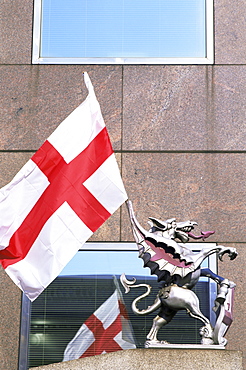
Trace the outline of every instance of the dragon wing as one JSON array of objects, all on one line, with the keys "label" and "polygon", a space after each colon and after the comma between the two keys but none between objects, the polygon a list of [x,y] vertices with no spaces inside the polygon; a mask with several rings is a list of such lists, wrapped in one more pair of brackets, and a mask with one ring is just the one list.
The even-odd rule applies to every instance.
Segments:
[{"label": "dragon wing", "polygon": [[172,239],[165,238],[149,232],[144,229],[138,222],[133,211],[132,203],[128,200],[127,205],[130,217],[134,237],[139,250],[139,257],[144,260],[144,267],[149,267],[152,274],[158,275],[158,281],[165,280],[169,276],[178,275],[182,277],[182,278],[197,269],[198,266],[194,257],[194,253],[187,248],[180,245]]}]

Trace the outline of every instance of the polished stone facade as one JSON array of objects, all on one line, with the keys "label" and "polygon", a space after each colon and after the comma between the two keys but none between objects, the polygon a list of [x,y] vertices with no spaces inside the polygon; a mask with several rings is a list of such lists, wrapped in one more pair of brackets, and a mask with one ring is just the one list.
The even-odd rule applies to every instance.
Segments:
[{"label": "polished stone facade", "polygon": [[[87,93],[83,80],[83,70],[88,72],[94,86],[117,158],[128,195],[133,202],[140,222],[144,226],[150,215],[159,218],[175,217],[181,220],[189,218],[198,222],[201,229],[215,229],[216,233],[208,240],[238,248],[239,256],[236,260],[219,263],[219,273],[237,282],[235,302],[235,320],[227,336],[229,342],[227,349],[245,351],[246,332],[245,315],[245,287],[246,241],[245,236],[246,214],[246,159],[245,155],[246,145],[246,39],[244,15],[246,10],[244,1],[214,0],[215,22],[215,65],[133,65],[129,66],[113,65],[31,65],[33,0],[4,1],[2,5],[0,73],[1,77],[1,98],[2,104],[0,134],[0,186],[4,186],[68,114],[83,101]],[[0,368],[6,370],[17,369],[18,357],[21,293],[1,268],[0,274],[1,282],[0,300],[2,313],[0,319],[1,344],[0,349]],[[92,237],[92,241],[133,241],[126,207],[122,206]]]}]

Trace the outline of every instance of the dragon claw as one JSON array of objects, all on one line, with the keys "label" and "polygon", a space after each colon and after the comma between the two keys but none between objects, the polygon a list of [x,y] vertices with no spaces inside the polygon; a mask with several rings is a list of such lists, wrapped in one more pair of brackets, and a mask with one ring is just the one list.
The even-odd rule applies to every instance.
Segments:
[{"label": "dragon claw", "polygon": [[229,254],[230,260],[233,260],[237,257],[238,253],[237,252],[233,252]]},{"label": "dragon claw", "polygon": [[219,260],[223,262],[223,258],[224,254],[228,253],[228,255],[230,259],[230,260],[234,260],[237,257],[238,253],[237,253],[235,248],[228,248],[223,250],[218,253]]}]

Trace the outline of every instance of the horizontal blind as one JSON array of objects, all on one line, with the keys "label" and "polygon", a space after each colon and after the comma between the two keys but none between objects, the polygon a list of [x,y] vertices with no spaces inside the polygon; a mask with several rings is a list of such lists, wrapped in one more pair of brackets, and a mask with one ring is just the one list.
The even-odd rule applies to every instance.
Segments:
[{"label": "horizontal blind", "polygon": [[[32,304],[31,323],[29,343],[29,367],[39,366],[62,361],[64,352],[67,345],[75,335],[83,323],[112,295],[115,290],[115,285],[112,275],[99,275],[94,275],[80,276],[70,277],[66,276],[58,277]],[[199,328],[203,326],[201,321],[192,318],[184,311],[180,311],[169,324],[162,328],[159,332],[159,340],[166,340],[171,343],[200,343]],[[136,344],[138,348],[143,348],[146,337],[151,327],[153,319],[159,311],[147,316],[136,316],[132,311],[131,306],[133,299],[141,294],[141,289],[134,289],[125,295],[122,288],[124,301],[134,333]],[[208,282],[202,281],[196,285],[195,291],[200,300],[201,305],[201,309],[205,316],[209,317],[209,297]],[[135,276],[137,279],[137,283],[149,283],[153,288],[151,295],[138,305],[141,310],[154,302],[158,289],[158,285],[155,277],[147,276]],[[127,277],[131,280],[131,275]],[[119,282],[119,274],[117,278]]]},{"label": "horizontal blind", "polygon": [[179,58],[206,57],[206,0],[71,0],[42,0],[41,45],[41,52],[40,57],[61,58],[129,58],[133,57],[146,58]]}]

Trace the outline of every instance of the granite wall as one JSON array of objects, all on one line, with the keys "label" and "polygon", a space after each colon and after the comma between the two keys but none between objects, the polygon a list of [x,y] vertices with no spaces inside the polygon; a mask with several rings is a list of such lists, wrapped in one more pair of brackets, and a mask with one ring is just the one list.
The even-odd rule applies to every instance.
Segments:
[{"label": "granite wall", "polygon": [[[215,62],[213,66],[197,65],[114,66],[110,65],[31,65],[33,0],[4,0],[2,4],[0,72],[1,76],[1,97],[2,105],[0,133],[0,186],[5,185],[64,118],[85,98],[87,92],[83,82],[83,71],[87,70],[93,83],[120,167],[127,192],[134,205],[139,221],[145,226],[149,215],[159,218],[176,217],[181,220],[189,218],[198,221],[201,229],[215,229],[216,233],[209,241],[237,247],[240,256],[235,260],[219,263],[219,273],[237,282],[234,322],[227,336],[230,350],[244,350],[246,337],[245,312],[245,288],[246,240],[245,236],[246,214],[246,187],[245,183],[246,167],[245,147],[246,143],[246,88],[245,84],[246,64],[245,1],[215,0]],[[0,331],[1,335],[0,358],[0,368],[6,370],[17,369],[21,299],[20,292],[1,268],[0,273],[1,284],[0,299],[1,304]],[[95,234],[91,240],[102,241],[132,241],[132,236],[126,209],[123,205]]]}]

